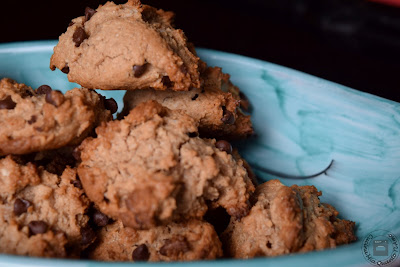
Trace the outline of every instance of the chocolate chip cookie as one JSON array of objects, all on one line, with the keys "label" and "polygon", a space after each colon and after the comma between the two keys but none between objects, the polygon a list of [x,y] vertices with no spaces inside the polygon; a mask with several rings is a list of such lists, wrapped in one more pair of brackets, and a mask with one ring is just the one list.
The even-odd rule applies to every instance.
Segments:
[{"label": "chocolate chip cookie", "polygon": [[[199,129],[200,135],[204,137],[221,138],[230,140],[244,138],[250,136],[253,132],[252,124],[249,116],[244,114],[240,109],[241,101],[238,88],[230,82],[228,74],[224,74],[219,67],[208,67],[202,74],[203,85],[199,89],[193,88],[189,91],[181,92],[177,92],[172,90],[158,91],[150,88],[141,90],[128,91],[124,97],[124,108],[120,117],[129,113],[129,111],[140,103],[150,100],[154,100],[163,105],[173,110],[179,109],[185,111],[185,113],[199,121]],[[247,103],[245,106],[247,109],[249,104],[244,99],[243,103]]]},{"label": "chocolate chip cookie", "polygon": [[356,240],[354,233],[354,222],[337,218],[338,212],[331,206],[327,204],[321,204],[318,197],[322,194],[313,186],[300,186],[294,185],[290,187],[285,186],[277,180],[271,180],[257,187],[254,197],[254,205],[248,215],[239,221],[232,221],[222,236],[226,254],[236,258],[250,258],[260,256],[276,256],[296,252],[304,252],[336,247],[337,245],[346,244]]},{"label": "chocolate chip cookie", "polygon": [[110,122],[97,128],[97,138],[88,138],[80,146],[82,161],[78,168],[78,173],[88,197],[99,207],[100,211],[113,218],[122,220],[125,225],[138,229],[144,229],[176,220],[191,218],[202,218],[209,207],[214,208],[221,206],[232,216],[239,218],[247,214],[249,207],[248,199],[254,187],[241,160],[236,161],[230,154],[217,148],[215,139],[202,139],[197,136],[197,121],[180,111],[173,111],[153,101],[138,104],[123,120]]},{"label": "chocolate chip cookie", "polygon": [[104,101],[102,97],[93,90],[85,89],[74,89],[64,94],[56,90],[52,90],[49,86],[44,85],[35,90],[28,86],[16,82],[10,79],[4,78],[0,82],[0,156],[10,154],[25,154],[44,150],[60,148],[66,145],[77,145],[99,124],[103,121],[107,121],[112,118],[109,110],[105,109],[105,103],[110,100]]},{"label": "chocolate chip cookie", "polygon": [[188,44],[183,31],[172,27],[173,13],[160,10],[142,4],[137,0],[130,0],[125,4],[119,5],[109,2],[95,10],[88,8],[84,16],[73,19],[66,32],[62,34],[51,58],[50,67],[53,71],[56,67],[68,74],[68,79],[72,82],[76,82],[84,87],[96,89],[138,89],[150,87],[162,90],[168,88],[173,90],[184,91],[192,87],[200,87],[199,70],[199,60],[192,46]]},{"label": "chocolate chip cookie", "polygon": [[89,252],[89,259],[108,261],[132,261],[139,262],[148,261],[152,262],[159,261],[188,261],[208,259],[214,259],[222,256],[222,252],[221,243],[212,225],[208,223],[197,220],[192,220],[182,223],[171,223],[165,226],[160,226],[152,228],[148,230],[136,230],[132,228],[125,227],[121,221],[117,221],[102,228],[98,234],[98,240],[93,250]]},{"label": "chocolate chip cookie", "polygon": [[0,160],[0,253],[48,257],[75,257],[79,256],[80,251],[92,243],[96,237],[94,232],[89,225],[89,216],[86,214],[89,206],[89,202],[80,185],[75,169],[67,167],[60,176],[48,172],[41,167],[36,167],[33,163],[20,164],[13,160],[10,155]]}]

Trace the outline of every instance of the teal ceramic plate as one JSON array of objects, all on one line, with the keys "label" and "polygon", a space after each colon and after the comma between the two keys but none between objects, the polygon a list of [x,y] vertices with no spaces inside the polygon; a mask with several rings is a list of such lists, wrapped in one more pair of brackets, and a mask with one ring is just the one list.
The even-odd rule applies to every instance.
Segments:
[{"label": "teal ceramic plate", "polygon": [[[293,175],[305,175],[314,173],[323,169],[333,160],[333,164],[329,170],[316,178],[305,180],[280,179],[285,184],[313,184],[323,192],[322,201],[334,205],[343,217],[357,222],[357,242],[330,250],[270,258],[261,258],[243,261],[239,260],[221,260],[189,263],[153,264],[151,266],[180,265],[218,267],[251,266],[366,266],[370,264],[365,258],[362,251],[363,239],[370,233],[378,229],[387,231],[400,238],[400,104],[364,93],[296,71],[266,62],[237,55],[203,49],[198,49],[199,56],[209,64],[221,66],[224,72],[230,73],[233,82],[240,87],[250,100],[252,107],[252,116],[257,136],[245,142],[238,144],[243,155],[255,167],[263,167]],[[50,72],[49,63],[55,41],[0,44],[0,77],[9,77],[37,88],[42,84],[48,84],[54,88],[66,90],[74,87],[60,71]],[[0,266],[127,266],[131,263],[103,263],[88,261],[79,261],[32,258],[0,255]],[[123,95],[122,91],[107,92],[103,93],[118,100],[120,107]],[[263,180],[275,178],[256,169],[257,175]],[[389,253],[396,249],[395,245],[389,241]],[[138,266],[144,266],[149,264],[134,264]]]}]

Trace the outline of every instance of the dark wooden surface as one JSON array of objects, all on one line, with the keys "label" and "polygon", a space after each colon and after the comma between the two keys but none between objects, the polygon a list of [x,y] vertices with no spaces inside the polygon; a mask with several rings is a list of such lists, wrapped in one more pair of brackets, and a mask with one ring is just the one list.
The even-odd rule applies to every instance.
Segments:
[{"label": "dark wooden surface", "polygon": [[[176,12],[176,26],[183,29],[188,37],[196,46],[220,50],[244,55],[265,60],[296,69],[367,92],[400,102],[400,9],[365,1],[347,0],[326,0],[322,1],[302,0],[249,0],[245,1],[225,0],[193,0],[189,1],[177,0],[164,1],[160,0],[143,0],[144,3]],[[0,42],[56,39],[64,31],[72,18],[82,15],[86,6],[94,8],[106,1],[81,0],[57,1],[42,0],[44,1],[2,1],[0,21]],[[120,4],[126,1],[115,1]]]}]

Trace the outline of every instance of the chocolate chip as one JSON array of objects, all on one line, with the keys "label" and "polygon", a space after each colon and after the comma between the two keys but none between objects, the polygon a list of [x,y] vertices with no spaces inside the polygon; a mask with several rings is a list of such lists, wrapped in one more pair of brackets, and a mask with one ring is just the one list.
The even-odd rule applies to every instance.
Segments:
[{"label": "chocolate chip", "polygon": [[234,124],[235,120],[235,118],[232,112],[226,109],[226,107],[222,107],[223,111],[223,117],[221,118],[222,122],[224,122],[226,124]]},{"label": "chocolate chip", "polygon": [[89,21],[91,18],[97,11],[89,7],[86,7],[85,10],[85,22]]},{"label": "chocolate chip", "polygon": [[28,208],[32,205],[28,200],[24,200],[24,199],[17,198],[14,203],[14,213],[17,217],[18,216],[26,212],[27,212]]},{"label": "chocolate chip", "polygon": [[181,71],[185,76],[188,72],[188,70],[186,66],[185,65],[181,65],[180,68]]},{"label": "chocolate chip", "polygon": [[27,89],[21,94],[22,98],[25,98],[29,96],[30,97],[34,96],[33,95],[33,92],[32,94],[31,90]]},{"label": "chocolate chip", "polygon": [[113,98],[108,98],[110,99],[106,99],[104,103],[105,108],[111,112],[111,114],[115,114],[113,113],[117,112],[118,108],[118,104],[117,103]]},{"label": "chocolate chip", "polygon": [[182,253],[189,251],[190,249],[189,245],[185,238],[186,237],[180,236],[173,237],[175,238],[165,240],[165,244],[161,247],[159,251],[162,255],[170,257],[171,256],[176,256]]},{"label": "chocolate chip", "polygon": [[96,235],[92,228],[88,226],[86,227],[81,229],[81,244],[83,245],[87,245],[91,243],[96,239]]},{"label": "chocolate chip", "polygon": [[30,120],[27,121],[29,125],[30,125],[36,122],[37,121],[37,117],[34,115],[32,115],[30,119]]},{"label": "chocolate chip", "polygon": [[161,81],[167,88],[172,87],[172,83],[169,77],[167,76],[163,76]]},{"label": "chocolate chip", "polygon": [[16,105],[16,103],[12,100],[11,96],[7,96],[5,99],[1,100],[0,101],[0,109],[14,109]]},{"label": "chocolate chip", "polygon": [[70,70],[69,71],[69,67],[67,63],[61,70],[63,73],[68,74]]},{"label": "chocolate chip", "polygon": [[109,221],[109,219],[106,215],[101,212],[97,210],[93,213],[92,217],[95,224],[100,227],[103,227],[107,225]]},{"label": "chocolate chip", "polygon": [[146,63],[142,65],[134,65],[133,68],[134,77],[138,78],[142,76],[144,74],[147,69],[148,64]]},{"label": "chocolate chip", "polygon": [[46,95],[50,93],[52,90],[52,88],[50,86],[46,85],[41,85],[41,86],[37,88],[36,92],[39,94],[46,94]]},{"label": "chocolate chip", "polygon": [[83,189],[83,187],[80,180],[73,180],[75,181],[71,181],[71,183],[74,187],[79,189]]},{"label": "chocolate chip", "polygon": [[31,221],[28,225],[30,232],[32,235],[41,234],[47,232],[48,228],[48,224],[43,221]]},{"label": "chocolate chip", "polygon": [[197,94],[196,94],[191,98],[193,101],[197,99],[199,95]]},{"label": "chocolate chip", "polygon": [[55,90],[47,94],[46,95],[45,99],[47,103],[54,105],[56,107],[58,107],[63,104],[65,99],[64,100],[64,96],[61,91]]},{"label": "chocolate chip", "polygon": [[84,29],[81,27],[77,27],[73,35],[73,41],[75,42],[75,46],[78,47],[79,47],[84,40],[88,38],[88,36]]},{"label": "chocolate chip", "polygon": [[148,261],[150,254],[148,248],[145,244],[140,244],[134,251],[133,249],[132,255],[132,259],[135,261]]},{"label": "chocolate chip", "polygon": [[233,153],[232,152],[232,147],[230,143],[224,140],[220,140],[218,141],[217,141],[215,145],[219,150],[224,151],[229,154]]}]

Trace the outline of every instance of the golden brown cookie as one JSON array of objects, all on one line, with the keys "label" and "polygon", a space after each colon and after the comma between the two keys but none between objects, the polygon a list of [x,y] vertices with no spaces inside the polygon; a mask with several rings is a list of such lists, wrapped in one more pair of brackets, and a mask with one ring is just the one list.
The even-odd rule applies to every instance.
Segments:
[{"label": "golden brown cookie", "polygon": [[197,121],[179,111],[173,111],[162,106],[153,100],[139,105],[128,114],[123,120],[110,122],[97,128],[97,138],[87,138],[80,147],[82,161],[78,168],[78,173],[88,197],[99,207],[100,211],[113,218],[122,220],[126,226],[137,228],[147,228],[177,220],[191,218],[202,218],[209,206],[225,208],[230,215],[239,218],[247,214],[249,207],[248,199],[254,187],[241,160],[236,161],[230,154],[217,148],[213,139],[202,139],[197,136]]},{"label": "golden brown cookie", "polygon": [[[230,147],[227,149],[232,149],[232,154],[234,158],[238,161],[238,160],[242,160],[243,162],[243,166],[246,170],[248,174],[248,175],[252,182],[254,186],[258,186],[259,184],[256,174],[255,174],[250,165],[247,161],[240,156],[238,149],[233,149]],[[226,146],[224,140],[221,140],[217,142],[222,142],[224,147]]]},{"label": "golden brown cookie", "polygon": [[212,225],[208,223],[196,220],[192,220],[182,223],[171,223],[165,226],[160,226],[152,228],[148,230],[136,230],[132,228],[124,227],[122,221],[117,221],[102,228],[98,233],[98,239],[94,247],[89,253],[89,259],[108,261],[148,261],[152,262],[163,261],[190,261],[197,260],[214,259],[222,256],[222,252],[221,243]]},{"label": "golden brown cookie", "polygon": [[33,163],[20,164],[14,161],[10,155],[0,160],[0,253],[48,257],[74,257],[79,256],[80,251],[85,248],[95,240],[95,234],[88,224],[89,220],[87,213],[89,206],[89,200],[84,194],[77,177],[75,169],[67,167],[61,176],[48,172],[41,167],[36,167]]},{"label": "golden brown cookie", "polygon": [[255,204],[248,215],[239,221],[232,220],[222,237],[226,253],[235,258],[251,258],[259,256],[276,256],[296,252],[304,252],[336,247],[337,245],[346,244],[356,240],[354,233],[354,222],[336,218],[338,213],[332,206],[320,203],[319,197],[321,193],[313,186],[300,186],[294,185],[290,187],[285,186],[277,180],[271,180],[257,187],[254,197]]},{"label": "golden brown cookie", "polygon": [[154,100],[168,108],[174,110],[182,110],[190,116],[199,121],[199,131],[201,136],[220,139],[228,139],[228,140],[245,138],[253,134],[253,130],[250,116],[246,115],[240,110],[241,102],[238,89],[230,82],[228,74],[224,74],[219,67],[208,67],[202,74],[203,85],[198,89],[193,87],[190,91],[178,92],[172,90],[158,91],[150,88],[141,90],[128,91],[124,97],[124,108],[120,116],[128,114],[130,110],[139,104],[150,100]]},{"label": "golden brown cookie", "polygon": [[4,78],[0,82],[0,156],[10,154],[26,154],[39,151],[58,148],[68,145],[77,145],[87,136],[92,132],[95,127],[103,121],[107,121],[112,118],[109,110],[105,108],[103,97],[92,90],[86,89],[73,89],[64,94],[59,91],[53,90],[48,86],[44,85],[35,90],[23,84],[20,84],[10,79]]},{"label": "golden brown cookie", "polygon": [[108,2],[95,10],[87,9],[85,16],[73,19],[66,32],[62,34],[51,58],[50,67],[53,71],[56,67],[68,74],[68,79],[72,82],[76,82],[84,87],[96,89],[126,89],[130,90],[151,87],[162,90],[169,88],[180,91],[188,90],[192,87],[200,87],[199,70],[199,59],[187,41],[183,31],[172,27],[173,12],[167,12],[142,4],[138,1],[129,1],[125,4],[117,5],[112,2]]}]

